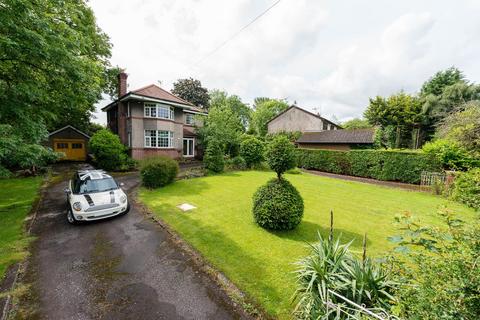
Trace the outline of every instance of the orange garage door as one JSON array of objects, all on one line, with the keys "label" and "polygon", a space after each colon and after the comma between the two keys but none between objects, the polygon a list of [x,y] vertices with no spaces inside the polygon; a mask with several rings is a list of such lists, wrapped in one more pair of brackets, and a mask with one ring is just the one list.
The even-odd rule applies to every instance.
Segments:
[{"label": "orange garage door", "polygon": [[84,161],[86,160],[86,154],[85,141],[78,139],[54,139],[54,151],[58,152],[62,152],[64,155],[63,160]]}]

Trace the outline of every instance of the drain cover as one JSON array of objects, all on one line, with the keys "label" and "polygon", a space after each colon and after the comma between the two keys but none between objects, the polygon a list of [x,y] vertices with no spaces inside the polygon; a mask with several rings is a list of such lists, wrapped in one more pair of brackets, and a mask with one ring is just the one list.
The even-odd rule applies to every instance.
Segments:
[{"label": "drain cover", "polygon": [[185,212],[185,211],[189,211],[195,209],[196,209],[196,207],[192,205],[187,203],[183,203],[183,204],[177,206],[177,208],[179,208],[181,210]]}]

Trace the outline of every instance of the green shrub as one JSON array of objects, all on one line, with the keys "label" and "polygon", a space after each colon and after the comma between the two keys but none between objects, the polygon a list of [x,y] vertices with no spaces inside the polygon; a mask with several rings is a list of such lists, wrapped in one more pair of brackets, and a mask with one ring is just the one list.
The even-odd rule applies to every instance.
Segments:
[{"label": "green shrub", "polygon": [[267,144],[265,155],[265,157],[270,168],[277,173],[278,178],[280,178],[282,173],[286,171],[295,167],[296,165],[295,148],[291,142],[284,136],[281,135],[274,138],[271,142]]},{"label": "green shrub", "polygon": [[301,221],[303,215],[304,207],[303,200],[299,193],[291,183],[284,179],[272,179],[265,185],[260,187],[253,196],[253,212],[254,218],[257,224],[264,228],[274,230],[290,230],[296,227]]},{"label": "green shrub", "polygon": [[247,167],[250,168],[255,165],[260,163],[263,159],[264,147],[263,142],[256,138],[252,136],[246,138],[241,142],[240,147],[240,154],[246,162]]},{"label": "green shrub", "polygon": [[11,170],[16,170],[21,169],[30,171],[30,173],[35,174],[38,169],[41,169],[59,159],[59,154],[52,151],[51,149],[24,139],[16,134],[10,125],[0,124],[0,176],[6,177],[11,175]]},{"label": "green shrub", "polygon": [[442,168],[438,160],[431,155],[420,152],[392,151],[388,150],[355,150],[345,151],[302,149],[297,149],[297,158],[299,167],[307,169],[312,169],[327,172],[371,178],[388,181],[398,181],[408,183],[420,183],[421,171],[441,171]]},{"label": "green shrub", "polygon": [[125,146],[121,142],[118,136],[107,129],[101,129],[92,136],[89,142],[89,148],[94,157],[94,161],[96,165],[103,169],[112,171],[119,170],[127,163],[128,156],[127,155]]},{"label": "green shrub", "polygon": [[223,172],[224,168],[224,153],[222,147],[217,141],[213,140],[208,143],[205,153],[203,161],[205,165],[206,169],[218,173]]},{"label": "green shrub", "polygon": [[452,198],[457,201],[461,202],[477,210],[480,210],[480,168],[475,168],[477,169],[472,169],[466,172],[462,172],[458,174],[454,181],[453,189],[452,194]]},{"label": "green shrub", "polygon": [[[297,280],[297,289],[294,296],[298,302],[294,310],[294,315],[300,319],[363,319],[351,305],[346,305],[345,301],[331,293],[332,291],[378,314],[382,311],[389,311],[393,293],[396,287],[392,279],[392,274],[381,264],[375,262],[368,258],[359,259],[351,253],[349,247],[351,243],[341,245],[339,239],[334,240],[332,233],[327,241],[318,232],[318,242],[309,245],[310,255],[297,262],[296,276]],[[341,313],[338,309],[344,310]]]},{"label": "green shrub", "polygon": [[430,155],[436,158],[442,165],[444,169],[449,170],[464,170],[476,165],[475,164],[475,161],[466,149],[457,143],[456,142],[443,139],[440,139],[435,141],[426,143],[422,148],[425,153]]},{"label": "green shrub", "polygon": [[168,157],[162,156],[157,156],[143,159],[140,164],[140,174],[142,181],[143,185],[148,188],[156,188],[164,186],[169,184],[173,182],[178,173],[179,169],[178,163],[174,160]]},{"label": "green shrub", "polygon": [[449,212],[440,213],[445,217],[446,225],[442,228],[420,225],[409,217],[401,217],[401,230],[407,230],[404,235],[390,238],[401,244],[396,250],[403,253],[396,258],[396,268],[397,280],[401,285],[395,294],[397,302],[395,313],[402,319],[423,319],[427,320],[446,319],[477,319],[480,312],[480,269],[478,264],[480,260],[480,227],[477,222],[466,226]]},{"label": "green shrub", "polygon": [[229,159],[225,162],[225,166],[226,166],[228,170],[244,170],[247,168],[247,164],[245,160],[242,156],[236,156],[235,158]]}]

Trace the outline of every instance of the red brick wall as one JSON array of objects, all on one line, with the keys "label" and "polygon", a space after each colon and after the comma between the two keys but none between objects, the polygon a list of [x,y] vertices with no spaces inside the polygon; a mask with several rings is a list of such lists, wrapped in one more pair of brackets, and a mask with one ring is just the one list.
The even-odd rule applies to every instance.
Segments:
[{"label": "red brick wall", "polygon": [[125,102],[120,102],[119,100],[118,105],[118,134],[122,143],[126,145],[127,145],[128,141],[127,134],[127,123],[126,110],[127,106]]},{"label": "red brick wall", "polygon": [[132,158],[139,160],[146,158],[150,156],[154,156],[159,155],[166,156],[170,157],[174,159],[179,159],[182,155],[182,151],[180,150],[174,149],[170,149],[138,148],[132,148],[130,152]]}]

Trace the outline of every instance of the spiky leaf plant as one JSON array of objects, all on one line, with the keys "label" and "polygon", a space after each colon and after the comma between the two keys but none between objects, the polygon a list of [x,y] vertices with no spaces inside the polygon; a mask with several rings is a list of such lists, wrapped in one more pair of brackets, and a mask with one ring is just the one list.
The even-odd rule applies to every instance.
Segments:
[{"label": "spiky leaf plant", "polygon": [[366,235],[364,239],[363,257],[359,258],[350,253],[349,247],[352,243],[341,244],[340,239],[333,239],[333,213],[331,213],[331,226],[329,238],[325,239],[318,232],[318,243],[310,244],[311,254],[296,263],[297,267],[296,273],[297,287],[294,298],[297,302],[294,312],[294,316],[299,319],[358,319],[365,316],[365,310],[360,310],[355,304],[376,314],[388,311],[394,298],[391,294],[397,285],[391,280],[391,274],[384,266],[366,257]]}]

